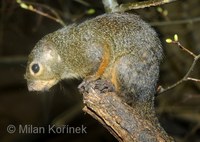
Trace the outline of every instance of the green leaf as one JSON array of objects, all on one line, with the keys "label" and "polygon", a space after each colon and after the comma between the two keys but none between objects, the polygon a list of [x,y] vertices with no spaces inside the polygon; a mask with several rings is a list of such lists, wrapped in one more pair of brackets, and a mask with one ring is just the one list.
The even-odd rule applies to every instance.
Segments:
[{"label": "green leaf", "polygon": [[172,43],[172,39],[168,38],[166,40],[167,43]]}]

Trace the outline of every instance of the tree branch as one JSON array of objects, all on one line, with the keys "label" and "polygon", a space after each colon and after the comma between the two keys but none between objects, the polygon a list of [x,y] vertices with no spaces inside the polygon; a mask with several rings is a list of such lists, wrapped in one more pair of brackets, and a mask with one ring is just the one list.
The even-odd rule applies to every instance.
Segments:
[{"label": "tree branch", "polygon": [[138,113],[139,109],[144,109],[142,108],[134,108],[128,105],[114,92],[110,92],[104,93],[99,90],[93,88],[96,88],[94,83],[90,83],[90,85],[83,88],[90,88],[87,90],[81,91],[83,94],[83,101],[85,105],[84,109],[82,110],[86,112],[101,123],[102,123],[104,127],[108,129],[108,130],[118,141],[123,142],[132,142],[130,141],[139,142],[143,141],[166,142],[170,142],[175,141],[170,137],[169,137],[159,124],[158,120],[157,119],[155,115],[152,119],[146,119],[145,114],[141,115],[142,114]]},{"label": "tree branch", "polygon": [[102,0],[104,5],[105,10],[108,12],[122,12],[135,9],[139,9],[153,6],[156,6],[168,3],[175,1],[177,0],[151,0],[139,2],[133,2],[125,4],[123,4],[119,5],[116,0]]},{"label": "tree branch", "polygon": [[132,3],[122,4],[117,8],[117,12],[121,12],[135,9],[147,8],[148,7],[161,5],[175,1],[177,0],[149,0],[147,1],[138,2]]}]

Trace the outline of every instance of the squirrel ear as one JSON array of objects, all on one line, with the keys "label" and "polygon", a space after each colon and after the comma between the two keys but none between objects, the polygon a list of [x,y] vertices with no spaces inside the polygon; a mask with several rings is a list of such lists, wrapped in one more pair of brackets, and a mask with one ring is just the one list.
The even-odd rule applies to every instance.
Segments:
[{"label": "squirrel ear", "polygon": [[60,63],[61,59],[56,49],[56,45],[55,45],[51,42],[47,42],[43,44],[45,45],[44,46],[43,51],[44,51],[44,55],[47,60],[54,59],[58,60]]},{"label": "squirrel ear", "polygon": [[48,52],[52,51],[55,47],[54,47],[53,43],[46,41],[47,42],[43,43],[43,50],[44,52]]},{"label": "squirrel ear", "polygon": [[55,57],[57,54],[56,47],[57,46],[53,44],[55,43],[49,41],[45,41],[47,42],[44,42],[42,46],[43,46],[43,50],[42,48],[44,55],[45,53],[45,55],[47,59]]}]

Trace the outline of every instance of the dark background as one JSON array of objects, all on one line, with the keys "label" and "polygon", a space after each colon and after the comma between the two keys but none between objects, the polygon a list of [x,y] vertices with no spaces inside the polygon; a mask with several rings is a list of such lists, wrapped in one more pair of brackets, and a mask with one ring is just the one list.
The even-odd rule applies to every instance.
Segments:
[{"label": "dark background", "polygon": [[[101,142],[116,141],[110,133],[105,129],[94,119],[81,111],[82,106],[82,98],[76,88],[80,81],[67,81],[59,83],[48,92],[42,93],[28,92],[24,76],[26,65],[27,56],[38,40],[45,35],[62,27],[59,23],[27,10],[22,9],[14,0],[1,0],[0,3],[0,141],[5,142],[23,142],[44,141],[48,142],[65,141],[79,142],[85,141],[89,142],[92,141]],[[184,76],[192,63],[193,58],[185,52],[180,49],[175,45],[170,45],[165,43],[165,39],[169,37],[173,38],[173,34],[178,34],[180,43],[196,54],[200,54],[200,25],[199,21],[189,21],[188,19],[195,19],[200,17],[200,0],[182,0],[161,6],[161,7],[169,12],[167,17],[157,11],[157,7],[153,7],[140,10],[130,11],[139,15],[151,24],[155,25],[155,21],[159,23],[167,21],[169,23],[165,25],[160,25],[153,26],[157,31],[163,43],[163,48],[165,52],[165,56],[161,68],[159,85],[166,87],[176,82]],[[162,94],[156,98],[156,110],[160,121],[162,125],[169,134],[174,137],[177,142],[200,142],[200,83],[191,81],[188,81],[167,92]],[[101,1],[93,0],[83,0],[90,5],[81,3],[81,0],[41,0],[33,1],[30,2],[35,2],[49,6],[56,10],[62,18],[68,24],[80,21],[105,13]],[[79,127],[83,124],[86,128],[87,134],[21,134],[17,133],[9,134],[6,129],[11,124],[16,126],[29,124],[35,126],[46,126],[50,124],[63,125],[68,125],[72,127]],[[200,78],[199,62],[193,70],[192,78]],[[178,24],[172,22],[176,20],[186,20],[186,23]],[[94,14],[87,14],[87,10],[91,8],[96,10]],[[125,0],[121,1],[121,3],[128,2]],[[41,10],[38,5],[38,10]]]}]

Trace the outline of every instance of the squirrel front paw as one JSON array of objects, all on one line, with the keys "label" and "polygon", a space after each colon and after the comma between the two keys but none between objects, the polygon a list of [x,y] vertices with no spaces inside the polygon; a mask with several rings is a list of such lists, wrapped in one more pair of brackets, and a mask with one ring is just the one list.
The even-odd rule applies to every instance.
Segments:
[{"label": "squirrel front paw", "polygon": [[92,89],[100,91],[100,93],[113,92],[115,91],[115,88],[113,84],[107,80],[103,79],[91,80],[92,79],[87,80],[87,79],[83,81],[78,87],[78,88],[81,93],[85,92],[89,92],[90,89]]}]

